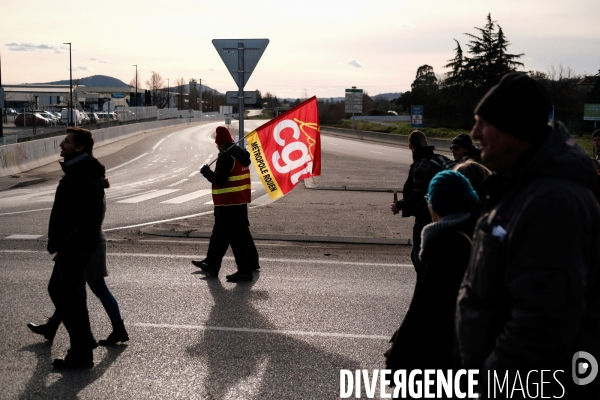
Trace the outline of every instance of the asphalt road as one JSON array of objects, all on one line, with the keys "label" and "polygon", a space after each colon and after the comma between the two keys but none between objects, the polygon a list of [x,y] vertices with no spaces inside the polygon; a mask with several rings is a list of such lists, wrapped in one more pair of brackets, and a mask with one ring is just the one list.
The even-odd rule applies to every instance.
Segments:
[{"label": "asphalt road", "polygon": [[[381,369],[388,339],[400,323],[412,297],[415,276],[409,259],[409,247],[257,241],[262,267],[251,283],[236,284],[225,282],[224,275],[236,271],[230,252],[224,261],[220,279],[206,279],[189,261],[206,253],[208,240],[158,238],[140,235],[139,228],[122,227],[212,210],[210,195],[177,204],[164,202],[205,188],[203,180],[190,175],[217,152],[208,135],[213,126],[203,125],[153,132],[120,144],[116,152],[101,147],[96,154],[109,169],[113,189],[122,195],[110,195],[105,228],[123,228],[109,231],[108,262],[110,275],[106,280],[119,302],[131,339],[128,344],[94,350],[96,367],[86,371],[57,372],[50,367],[53,358],[64,356],[68,347],[68,335],[62,326],[52,346],[26,328],[26,322],[42,323],[54,311],[46,289],[52,266],[51,258],[45,251],[45,235],[53,191],[60,173],[49,168],[39,171],[50,180],[41,185],[0,192],[0,393],[0,399],[58,398],[101,399],[338,399],[341,369]],[[403,180],[405,153],[387,146],[323,137],[323,176],[316,178],[318,184],[338,184],[376,185]],[[99,340],[111,332],[110,323],[99,301],[90,294],[88,301],[93,332]],[[181,190],[136,202],[122,202],[141,195],[174,188]],[[357,170],[336,171],[337,165],[328,161],[348,157]],[[265,195],[256,184],[253,203]],[[30,234],[29,239],[10,239],[14,234]]]}]

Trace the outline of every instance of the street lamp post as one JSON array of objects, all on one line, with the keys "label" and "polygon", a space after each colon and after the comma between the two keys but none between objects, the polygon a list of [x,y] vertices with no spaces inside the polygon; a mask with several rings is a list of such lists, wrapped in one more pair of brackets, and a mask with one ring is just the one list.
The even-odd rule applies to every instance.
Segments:
[{"label": "street lamp post", "polygon": [[131,66],[135,66],[136,70],[135,82],[136,86],[135,99],[136,115],[136,119],[137,121],[137,117],[138,109],[137,111],[138,101],[138,78],[137,69],[137,65],[133,65]]},{"label": "street lamp post", "polygon": [[70,63],[70,97],[69,108],[68,113],[69,111],[68,118],[68,124],[69,126],[73,126],[72,119],[72,108],[73,104],[72,85],[72,66],[71,47],[71,43],[64,43],[62,44],[67,44],[69,45]]},{"label": "street lamp post", "polygon": [[170,85],[169,78],[167,78],[168,83],[167,98],[167,103],[166,108],[168,109],[170,105],[169,102],[170,99],[169,98]]}]

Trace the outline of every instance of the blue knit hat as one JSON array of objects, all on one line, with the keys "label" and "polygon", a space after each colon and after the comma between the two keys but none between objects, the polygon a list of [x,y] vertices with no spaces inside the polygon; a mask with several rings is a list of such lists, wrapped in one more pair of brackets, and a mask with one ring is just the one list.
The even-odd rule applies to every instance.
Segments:
[{"label": "blue knit hat", "polygon": [[470,212],[473,207],[477,204],[479,198],[469,181],[464,175],[459,172],[451,170],[444,170],[435,175],[431,181],[428,189],[429,203],[431,207],[439,216],[443,217],[450,214]]}]

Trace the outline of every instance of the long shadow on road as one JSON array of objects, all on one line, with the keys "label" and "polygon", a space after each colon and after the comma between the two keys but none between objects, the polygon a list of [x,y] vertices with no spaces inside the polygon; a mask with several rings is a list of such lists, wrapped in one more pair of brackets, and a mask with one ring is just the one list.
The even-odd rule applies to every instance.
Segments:
[{"label": "long shadow on road", "polygon": [[[126,345],[114,346],[106,347],[107,352],[103,359],[91,369],[79,369],[59,371],[53,369],[52,365],[51,342],[41,342],[26,346],[20,349],[22,351],[29,351],[35,353],[37,360],[36,367],[19,398],[23,400],[36,398],[48,398],[65,400],[72,399],[79,399],[78,394],[89,385],[101,377],[116,360],[119,356],[127,347]],[[48,386],[46,384],[50,374],[59,374],[60,378]]]},{"label": "long shadow on road", "polygon": [[[288,335],[275,333],[277,327],[266,318],[253,306],[253,302],[268,299],[268,293],[264,291],[254,291],[253,287],[257,281],[255,273],[255,281],[237,284],[232,290],[224,288],[219,279],[206,279],[209,288],[214,300],[214,305],[205,324],[214,328],[205,330],[201,342],[187,348],[188,354],[200,358],[207,363],[207,374],[204,378],[204,393],[200,394],[202,398],[213,399],[239,398],[250,399],[263,399],[334,398],[339,396],[340,369],[359,369],[358,363],[354,360],[322,349]],[[234,331],[220,330],[216,327],[233,327],[248,329],[245,331]],[[252,329],[274,331],[273,333],[247,332]]]}]

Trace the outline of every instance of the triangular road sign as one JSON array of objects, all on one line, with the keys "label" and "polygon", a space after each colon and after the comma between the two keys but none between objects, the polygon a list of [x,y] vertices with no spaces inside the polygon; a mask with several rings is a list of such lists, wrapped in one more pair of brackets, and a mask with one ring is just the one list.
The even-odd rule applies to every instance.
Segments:
[{"label": "triangular road sign", "polygon": [[249,78],[261,57],[269,42],[269,39],[214,39],[212,42],[240,90],[244,88]]}]

